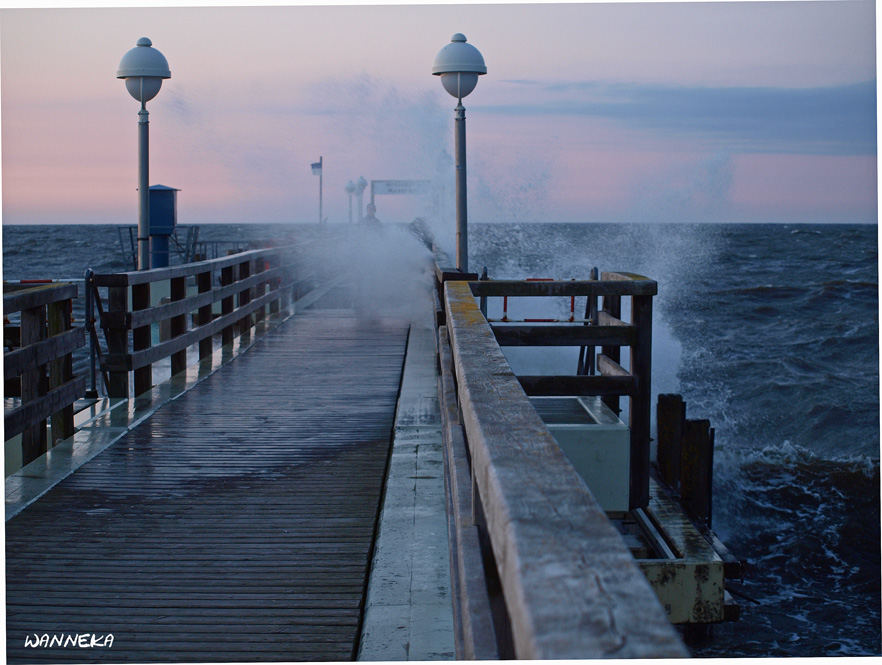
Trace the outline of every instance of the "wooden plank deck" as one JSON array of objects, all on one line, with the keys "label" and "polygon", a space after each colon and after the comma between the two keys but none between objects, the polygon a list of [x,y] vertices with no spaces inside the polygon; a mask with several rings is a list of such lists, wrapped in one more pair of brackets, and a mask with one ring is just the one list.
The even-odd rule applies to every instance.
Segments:
[{"label": "wooden plank deck", "polygon": [[[298,315],[228,365],[158,412],[6,523],[7,649],[8,662],[235,661],[350,660],[356,652],[363,598],[407,337],[405,321],[366,321],[329,312]],[[25,636],[114,635],[111,648],[25,648]]]}]

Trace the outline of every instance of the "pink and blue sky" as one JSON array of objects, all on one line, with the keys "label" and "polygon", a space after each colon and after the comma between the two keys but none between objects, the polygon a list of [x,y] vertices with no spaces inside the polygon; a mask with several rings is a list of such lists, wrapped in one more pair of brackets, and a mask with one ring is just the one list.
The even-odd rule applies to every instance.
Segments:
[{"label": "pink and blue sky", "polygon": [[[314,222],[318,217],[318,180],[309,165],[324,156],[324,213],[332,224],[348,221],[348,179],[431,179],[453,191],[453,100],[430,73],[435,54],[459,31],[482,52],[489,72],[464,102],[468,113],[469,221],[877,222],[876,6],[872,0],[800,2],[339,5],[314,6],[0,9],[0,110],[2,114],[2,223],[137,223],[137,103],[114,76],[121,56],[144,35],[168,58],[172,76],[150,104],[151,183],[179,187],[179,223]],[[425,202],[385,196],[377,201],[380,219],[408,223]]]}]

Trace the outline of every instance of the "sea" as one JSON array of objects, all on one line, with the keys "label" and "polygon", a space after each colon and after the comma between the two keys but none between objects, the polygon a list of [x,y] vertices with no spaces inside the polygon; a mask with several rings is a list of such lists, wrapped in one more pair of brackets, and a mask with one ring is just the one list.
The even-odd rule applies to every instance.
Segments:
[{"label": "sea", "polygon": [[[549,223],[472,224],[469,230],[469,269],[486,269],[490,278],[586,279],[591,269],[640,273],[659,282],[653,317],[653,393],[678,393],[685,398],[689,418],[708,418],[715,431],[712,527],[729,549],[746,563],[744,580],[729,585],[741,605],[741,620],[715,626],[710,638],[690,647],[697,657],[809,657],[882,655],[880,505],[880,436],[878,237],[876,225],[810,224],[561,224]],[[3,279],[81,278],[86,268],[107,272],[127,269],[116,227],[105,225],[13,226],[2,226]],[[201,225],[200,239],[259,241],[302,238],[306,230],[278,225]],[[526,353],[507,352],[516,371],[574,373],[577,358],[569,352],[535,348]],[[566,319],[570,304],[563,300],[545,306]]]}]

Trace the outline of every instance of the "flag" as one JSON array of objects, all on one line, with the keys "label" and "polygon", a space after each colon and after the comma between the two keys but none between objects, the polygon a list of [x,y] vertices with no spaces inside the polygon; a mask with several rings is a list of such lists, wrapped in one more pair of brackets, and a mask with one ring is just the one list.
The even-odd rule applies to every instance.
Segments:
[{"label": "flag", "polygon": [[311,164],[312,172],[313,175],[321,175],[322,171],[322,161],[314,163]]}]

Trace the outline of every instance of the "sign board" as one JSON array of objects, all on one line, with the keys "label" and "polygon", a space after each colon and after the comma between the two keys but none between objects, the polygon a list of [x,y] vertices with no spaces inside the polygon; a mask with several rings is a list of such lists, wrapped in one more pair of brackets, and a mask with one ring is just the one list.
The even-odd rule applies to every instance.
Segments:
[{"label": "sign board", "polygon": [[371,180],[371,187],[372,198],[376,195],[403,194],[411,195],[416,194],[427,194],[431,193],[431,182],[427,180]]}]

